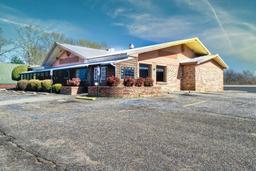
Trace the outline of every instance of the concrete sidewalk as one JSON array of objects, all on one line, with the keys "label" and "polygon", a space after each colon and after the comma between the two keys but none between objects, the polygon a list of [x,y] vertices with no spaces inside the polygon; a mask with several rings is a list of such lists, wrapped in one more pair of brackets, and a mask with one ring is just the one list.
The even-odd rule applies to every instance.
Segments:
[{"label": "concrete sidewalk", "polygon": [[37,102],[48,101],[57,100],[69,98],[69,96],[57,95],[51,96],[53,95],[49,96],[47,96],[43,95],[45,96],[40,95],[40,96],[27,97],[27,96],[23,98],[19,99],[4,100],[0,101],[0,106],[2,106],[16,104],[30,103]]}]

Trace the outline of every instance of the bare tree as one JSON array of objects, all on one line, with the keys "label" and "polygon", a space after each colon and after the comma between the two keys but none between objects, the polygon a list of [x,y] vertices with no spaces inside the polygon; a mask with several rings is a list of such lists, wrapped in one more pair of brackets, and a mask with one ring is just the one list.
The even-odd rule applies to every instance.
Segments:
[{"label": "bare tree", "polygon": [[99,43],[83,39],[80,39],[76,44],[87,47],[99,49],[106,49],[108,46],[107,45],[103,43]]},{"label": "bare tree", "polygon": [[253,74],[253,72],[247,70],[240,72],[236,72],[233,70],[227,70],[226,72],[225,70],[224,76],[224,80],[225,84],[232,84],[236,85],[249,84],[249,85],[256,84],[256,75]]},{"label": "bare tree", "polygon": [[43,46],[41,42],[42,37],[42,33],[41,30],[34,26],[24,26],[26,27],[21,27],[17,29],[17,35],[18,35],[16,44],[21,50],[22,48],[23,56],[23,57],[26,63],[34,65],[36,64],[40,64],[43,59],[45,54],[44,51]]},{"label": "bare tree", "polygon": [[43,60],[52,46],[54,42],[69,43],[69,44],[78,45],[94,48],[98,48],[101,49],[107,47],[106,45],[83,39],[79,40],[75,40],[73,39],[67,38],[64,34],[56,32],[46,32],[39,28],[40,27],[32,26],[26,26],[24,27],[20,27],[17,31],[18,34],[17,43],[16,43],[19,48],[22,49],[23,55],[25,62],[31,65],[37,65],[41,64]]},{"label": "bare tree", "polygon": [[9,52],[10,52],[16,48],[15,45],[14,47],[10,40],[8,40],[2,36],[3,31],[2,30],[0,27],[0,57],[2,57]]}]

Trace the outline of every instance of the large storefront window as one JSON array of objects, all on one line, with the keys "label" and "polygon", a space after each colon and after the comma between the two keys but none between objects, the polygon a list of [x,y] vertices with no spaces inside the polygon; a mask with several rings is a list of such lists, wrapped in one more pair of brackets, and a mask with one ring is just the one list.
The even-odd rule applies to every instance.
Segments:
[{"label": "large storefront window", "polygon": [[134,78],[135,74],[135,67],[127,67],[121,66],[121,79],[124,79],[126,77],[130,77]]},{"label": "large storefront window", "polygon": [[49,72],[45,72],[44,75],[44,79],[50,79],[51,77],[50,76],[50,72],[48,71]]},{"label": "large storefront window", "polygon": [[54,83],[61,83],[65,85],[67,81],[69,78],[69,71],[67,70],[56,70],[53,72],[54,78]]},{"label": "large storefront window", "polygon": [[165,82],[166,80],[165,75],[166,77],[166,67],[164,66],[158,66],[157,64],[156,69],[156,81],[159,82]]},{"label": "large storefront window", "polygon": [[38,72],[40,73],[36,73],[36,79],[42,80],[46,79],[44,77],[44,72]]},{"label": "large storefront window", "polygon": [[147,64],[140,64],[139,67],[139,77],[144,78],[150,77],[149,76],[149,74],[150,70],[149,72],[150,66]]},{"label": "large storefront window", "polygon": [[81,81],[83,81],[87,80],[87,68],[79,68],[81,69],[77,69],[76,72],[76,77],[80,78]]},{"label": "large storefront window", "polygon": [[33,79],[33,74],[29,74],[29,79],[28,77],[29,81],[31,79]]}]

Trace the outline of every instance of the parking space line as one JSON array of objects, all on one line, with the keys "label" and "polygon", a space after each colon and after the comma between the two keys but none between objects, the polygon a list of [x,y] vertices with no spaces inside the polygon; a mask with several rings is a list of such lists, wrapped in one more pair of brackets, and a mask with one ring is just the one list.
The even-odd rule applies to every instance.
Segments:
[{"label": "parking space line", "polygon": [[208,101],[201,101],[197,102],[184,105],[183,106],[183,107],[187,107],[196,105],[201,104],[206,102]]},{"label": "parking space line", "polygon": [[64,99],[68,97],[69,96],[63,97],[65,96],[42,96],[44,97],[40,96],[35,96],[33,97],[25,97],[20,99],[10,100],[4,100],[0,101],[0,106],[10,105],[17,104],[29,103],[38,102],[48,101],[55,100]]}]

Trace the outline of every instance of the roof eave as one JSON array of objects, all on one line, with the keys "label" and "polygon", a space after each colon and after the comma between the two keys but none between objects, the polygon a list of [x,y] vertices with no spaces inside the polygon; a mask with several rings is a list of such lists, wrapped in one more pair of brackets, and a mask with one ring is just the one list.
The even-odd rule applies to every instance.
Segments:
[{"label": "roof eave", "polygon": [[199,44],[204,48],[202,49],[206,49],[205,50],[208,55],[211,55],[211,53],[208,49],[201,41],[198,37],[194,37],[196,38],[192,38],[196,41],[200,43]]},{"label": "roof eave", "polygon": [[200,40],[198,37],[194,37],[194,38],[187,39],[174,41],[165,43],[157,44],[159,45],[154,45],[143,47],[136,49],[135,47],[135,49],[131,51],[127,51],[127,55],[130,55],[144,53],[148,52],[165,48],[170,47],[176,46],[179,45],[184,44],[188,46],[189,42],[190,43],[196,42],[201,46],[202,50],[198,50],[197,54],[198,53],[200,52],[203,55],[211,55],[211,53],[206,47]]},{"label": "roof eave", "polygon": [[57,46],[57,42],[54,42],[54,43],[51,48],[49,52],[48,52],[46,57],[42,63],[42,66],[44,66],[48,60],[53,51],[56,47]]},{"label": "roof eave", "polygon": [[86,57],[76,52],[71,49],[66,47],[61,44],[56,42],[57,45],[63,49],[70,52],[71,53],[78,56],[79,57],[86,59]]}]

